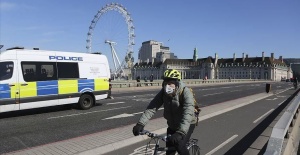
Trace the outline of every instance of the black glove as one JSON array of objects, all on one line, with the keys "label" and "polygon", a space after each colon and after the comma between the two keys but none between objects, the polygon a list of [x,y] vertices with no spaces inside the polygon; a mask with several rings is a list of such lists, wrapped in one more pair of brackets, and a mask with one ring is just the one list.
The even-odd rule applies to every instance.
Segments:
[{"label": "black glove", "polygon": [[177,132],[174,133],[174,134],[169,137],[169,141],[173,144],[178,144],[179,142],[180,141],[184,139],[184,135],[181,134]]},{"label": "black glove", "polygon": [[133,133],[136,137],[137,136],[139,135],[141,131],[143,131],[144,126],[140,124],[136,124],[133,128]]}]

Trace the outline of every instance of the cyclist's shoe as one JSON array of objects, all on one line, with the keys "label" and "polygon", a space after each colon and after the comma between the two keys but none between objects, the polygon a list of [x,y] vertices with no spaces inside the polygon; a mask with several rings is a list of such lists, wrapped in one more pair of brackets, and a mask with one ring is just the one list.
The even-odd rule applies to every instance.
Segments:
[{"label": "cyclist's shoe", "polygon": [[133,134],[136,136],[140,135],[140,132],[142,132],[144,127],[144,126],[140,124],[136,124],[133,128]]}]

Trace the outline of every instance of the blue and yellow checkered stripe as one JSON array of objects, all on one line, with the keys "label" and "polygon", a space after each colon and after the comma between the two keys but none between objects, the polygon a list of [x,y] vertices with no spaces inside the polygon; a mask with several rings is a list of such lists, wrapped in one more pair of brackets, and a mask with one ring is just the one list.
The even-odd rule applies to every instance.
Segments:
[{"label": "blue and yellow checkered stripe", "polygon": [[7,98],[11,98],[10,88],[8,84],[0,84],[0,99]]},{"label": "blue and yellow checkered stripe", "polygon": [[[88,91],[90,92],[95,91],[108,90],[109,88],[109,84],[108,79],[79,79],[77,80],[59,80],[47,81],[29,82],[25,83],[28,85],[22,87],[21,83],[16,83],[15,86],[10,87],[8,84],[0,84],[0,99],[16,98],[16,90],[18,86],[20,89],[19,98],[30,97],[41,96],[50,95],[65,94],[78,93],[82,93]],[[0,103],[1,105],[1,100]]]}]

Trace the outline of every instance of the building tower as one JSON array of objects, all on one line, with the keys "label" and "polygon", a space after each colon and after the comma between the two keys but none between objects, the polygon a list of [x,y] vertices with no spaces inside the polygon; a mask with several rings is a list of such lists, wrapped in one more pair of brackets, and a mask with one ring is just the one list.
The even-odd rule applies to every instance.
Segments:
[{"label": "building tower", "polygon": [[193,61],[196,62],[198,58],[197,52],[197,48],[194,48]]}]

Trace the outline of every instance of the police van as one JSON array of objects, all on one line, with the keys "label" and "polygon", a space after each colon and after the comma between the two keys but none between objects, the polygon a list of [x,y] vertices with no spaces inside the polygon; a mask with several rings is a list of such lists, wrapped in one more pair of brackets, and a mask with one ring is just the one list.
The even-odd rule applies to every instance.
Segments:
[{"label": "police van", "polygon": [[96,100],[104,99],[107,98],[110,93],[110,87],[109,83],[110,77],[110,71],[108,61],[106,56],[100,54],[52,51],[48,51],[40,50],[36,48],[32,49],[26,49],[17,47],[5,50],[0,53],[0,112],[4,112],[35,108],[68,104],[77,103],[81,109],[89,109],[95,104]]}]

